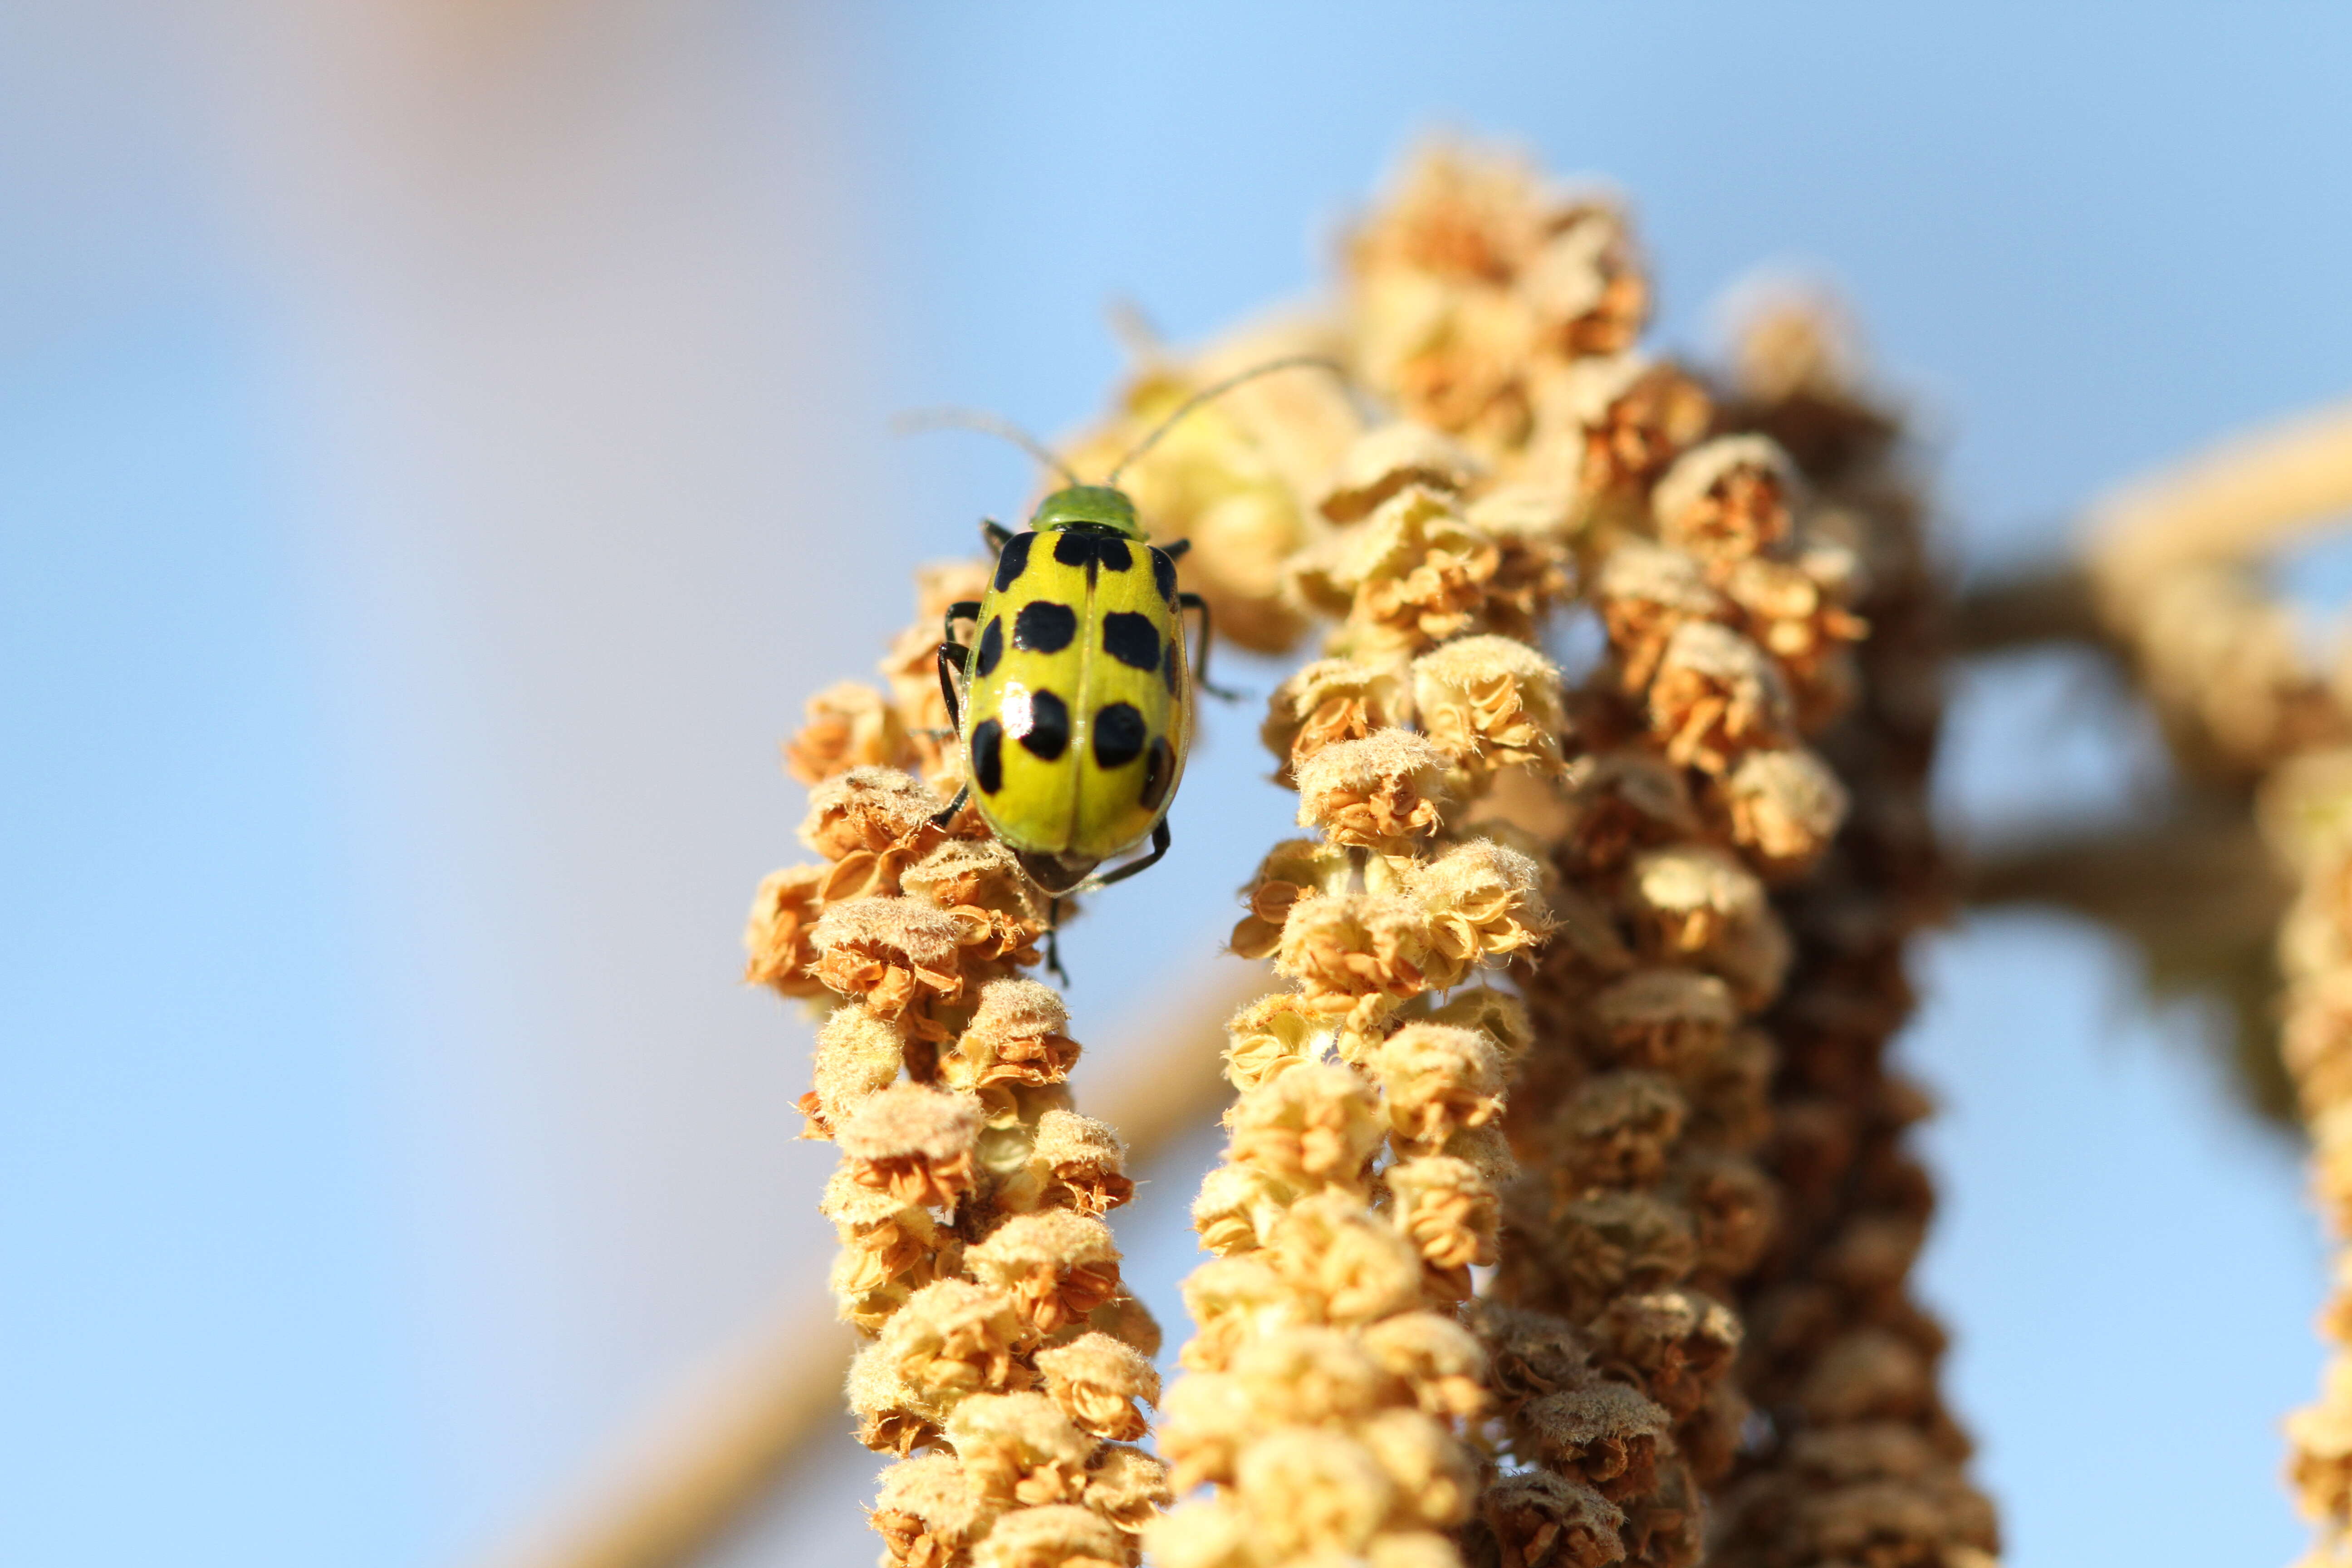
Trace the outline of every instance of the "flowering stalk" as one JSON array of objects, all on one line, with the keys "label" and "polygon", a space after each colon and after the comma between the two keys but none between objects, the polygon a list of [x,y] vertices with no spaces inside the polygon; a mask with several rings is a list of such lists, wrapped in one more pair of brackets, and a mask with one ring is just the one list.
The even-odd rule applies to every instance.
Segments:
[{"label": "flowering stalk", "polygon": [[960,771],[929,657],[945,604],[974,596],[983,567],[928,572],[917,621],[884,664],[893,692],[849,683],[820,694],[786,758],[813,792],[802,839],[825,861],[777,872],[761,883],[747,935],[750,978],[823,1010],[803,1136],[832,1139],[843,1156],[821,1205],[842,1241],[830,1282],[842,1316],[868,1339],[848,1378],[861,1442],[901,1459],[886,1473],[872,1517],[891,1564],[920,1568],[1123,1568],[1138,1560],[1140,1525],[1167,1499],[1166,1468],[1132,1444],[1146,1430],[1140,1405],[1157,1398],[1157,1328],[1120,1283],[1118,1254],[1103,1215],[1132,1195],[1118,1138],[1073,1109],[1066,1078],[1079,1053],[1059,995],[1019,972],[1037,962],[1045,910],[1012,858],[968,810],[944,830],[933,823]]},{"label": "flowering stalk", "polygon": [[1781,1225],[1763,1265],[1739,1294],[1750,1331],[1742,1388],[1769,1418],[1769,1437],[1741,1457],[1728,1489],[1717,1559],[1729,1565],[1848,1563],[1990,1564],[1998,1540],[1992,1507],[1962,1473],[1970,1445],[1941,1401],[1936,1374],[1946,1335],[1906,1287],[1934,1203],[1928,1175],[1903,1148],[1905,1131],[1930,1110],[1924,1092],[1885,1068],[1884,1051],[1914,1006],[1904,962],[1911,934],[1943,917],[1950,898],[1950,877],[1929,825],[1927,790],[1940,715],[1942,593],[1924,552],[1921,504],[1897,458],[1895,420],[1858,395],[1829,325],[1815,309],[1789,304],[1753,321],[1742,344],[1735,417],[1776,436],[1797,457],[1816,500],[1818,526],[1853,552],[1871,636],[1857,646],[1848,711],[1821,734],[1821,749],[1856,805],[1818,869],[1776,900],[1795,943],[1784,994],[1766,1020],[1780,1047],[1766,1162],[1781,1192]]},{"label": "flowering stalk", "polygon": [[1180,1489],[1209,1481],[1211,1497],[1178,1507],[1152,1533],[1155,1553],[1171,1568],[1284,1563],[1333,1552],[1399,1567],[1457,1562],[1448,1533],[1471,1516],[1480,1473],[1464,1426],[1484,1413],[1484,1353],[1458,1311],[1472,1291],[1472,1267],[1494,1262],[1500,1194],[1513,1164],[1497,1124],[1507,1063],[1526,1041],[1523,1011],[1504,993],[1465,981],[1539,940],[1549,925],[1538,864],[1477,825],[1473,810],[1502,771],[1558,772],[1559,675],[1521,637],[1565,580],[1557,560],[1496,593],[1504,554],[1464,505],[1465,455],[1423,432],[1394,428],[1370,433],[1348,450],[1318,510],[1339,527],[1291,563],[1299,596],[1339,619],[1329,657],[1307,667],[1276,693],[1265,736],[1300,795],[1298,822],[1318,836],[1277,846],[1260,870],[1233,945],[1246,956],[1270,956],[1293,987],[1246,1007],[1230,1026],[1231,1144],[1193,1208],[1210,1262],[1185,1287],[1196,1327],[1161,1436]]},{"label": "flowering stalk", "polygon": [[1838,717],[1853,689],[1855,557],[1808,521],[1792,465],[1776,443],[1727,423],[1695,377],[1634,352],[1650,295],[1621,216],[1609,204],[1556,195],[1513,163],[1440,156],[1424,162],[1356,243],[1354,323],[1362,363],[1407,411],[1469,440],[1518,494],[1543,497],[1578,557],[1608,650],[1572,700],[1574,752],[1547,824],[1563,933],[1526,976],[1535,1038],[1514,1088],[1509,1126],[1528,1173],[1506,1199],[1503,1263],[1484,1316],[1512,1464],[1487,1488],[1479,1550],[1503,1563],[1694,1563],[1701,1552],[1704,1489],[1730,1470],[1748,1411],[1730,1377],[1742,1330],[1729,1301],[1771,1236],[1777,1192],[1751,1156],[1770,1125],[1764,1097],[1775,1050],[1759,1021],[1778,994],[1792,951],[1767,887],[1801,878],[1824,851],[1845,810],[1845,790],[1803,740]]}]

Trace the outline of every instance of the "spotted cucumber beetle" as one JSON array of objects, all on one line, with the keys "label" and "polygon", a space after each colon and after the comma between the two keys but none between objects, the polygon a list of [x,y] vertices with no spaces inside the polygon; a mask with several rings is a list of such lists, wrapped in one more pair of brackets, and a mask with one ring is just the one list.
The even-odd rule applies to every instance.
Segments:
[{"label": "spotted cucumber beetle", "polygon": [[[1006,437],[1070,480],[1044,498],[1021,533],[982,523],[996,563],[985,598],[950,605],[937,657],[943,697],[965,756],[965,785],[937,819],[944,826],[970,801],[1030,879],[1052,899],[1116,884],[1158,863],[1171,846],[1167,813],[1188,758],[1196,687],[1229,698],[1207,680],[1211,616],[1202,596],[1179,590],[1176,563],[1191,542],[1151,544],[1118,476],[1187,415],[1248,379],[1294,366],[1339,367],[1321,358],[1292,356],[1262,363],[1191,395],[1128,453],[1100,484],[1086,484],[1025,433],[983,416],[951,413],[918,417],[927,425],[959,424]],[[1097,868],[1150,838],[1149,852],[1106,873]],[[1189,650],[1183,617],[1197,614],[1201,624],[1197,658]],[[959,622],[975,628],[969,644],[956,640]]]}]

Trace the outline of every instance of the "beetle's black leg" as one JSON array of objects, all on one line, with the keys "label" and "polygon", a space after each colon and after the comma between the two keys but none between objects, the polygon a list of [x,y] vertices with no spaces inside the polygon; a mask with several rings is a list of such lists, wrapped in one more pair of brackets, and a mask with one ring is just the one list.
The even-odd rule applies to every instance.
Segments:
[{"label": "beetle's black leg", "polygon": [[964,806],[970,795],[970,786],[967,783],[959,791],[949,805],[930,818],[932,826],[943,828],[947,827]]},{"label": "beetle's black leg", "polygon": [[1188,538],[1177,540],[1157,547],[1172,561],[1180,559],[1191,549],[1192,542]]},{"label": "beetle's black leg", "polygon": [[1171,834],[1166,818],[1162,817],[1153,829],[1150,852],[1146,856],[1089,880],[1087,887],[1094,889],[1106,888],[1129,879],[1155,865],[1166,855],[1171,844]]},{"label": "beetle's black leg", "polygon": [[1013,536],[1013,532],[992,519],[983,519],[981,527],[983,541],[992,553],[1001,552],[1003,546]]},{"label": "beetle's black leg", "polygon": [[960,601],[950,605],[945,613],[942,627],[943,640],[950,644],[956,644],[955,626],[958,621],[977,621],[982,605],[979,601]]},{"label": "beetle's black leg", "polygon": [[937,647],[936,654],[942,693],[950,721],[950,729],[957,733],[961,731],[959,678],[964,671],[960,656],[965,651],[960,646],[951,642],[943,642]]},{"label": "beetle's black leg", "polygon": [[1057,930],[1062,900],[1058,896],[1050,900],[1048,920],[1046,927],[1045,969],[1066,989],[1070,984],[1069,976],[1062,963],[1059,952]]},{"label": "beetle's black leg", "polygon": [[1238,700],[1243,694],[1239,691],[1216,686],[1208,679],[1208,667],[1213,632],[1210,609],[1205,600],[1197,594],[1186,592],[1179,595],[1180,614],[1186,611],[1197,611],[1200,616],[1200,635],[1198,650],[1194,659],[1194,680],[1196,685],[1212,695],[1225,700]]}]

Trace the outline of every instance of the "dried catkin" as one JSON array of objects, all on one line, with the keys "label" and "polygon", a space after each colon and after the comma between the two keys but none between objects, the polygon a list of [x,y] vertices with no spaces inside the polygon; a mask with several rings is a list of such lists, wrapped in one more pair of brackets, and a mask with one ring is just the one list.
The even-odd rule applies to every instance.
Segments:
[{"label": "dried catkin", "polygon": [[[1793,820],[1825,789],[1854,803],[1817,869],[1774,899],[1795,948],[1780,999],[1765,1019],[1780,1047],[1765,1164],[1778,1181],[1783,1213],[1764,1264],[1738,1293],[1749,1330],[1739,1384],[1769,1421],[1767,1439],[1740,1457],[1727,1489],[1714,1560],[1734,1567],[1859,1562],[1986,1564],[1999,1547],[1993,1509],[1963,1473],[1970,1445],[1941,1402],[1936,1373],[1946,1336],[1906,1287],[1934,1201],[1927,1173],[1904,1149],[1906,1129],[1928,1111],[1926,1096],[1886,1068],[1884,1052],[1914,1007],[1905,965],[1908,936],[1941,917],[1950,896],[1948,869],[1928,825],[1926,794],[1940,716],[1941,592],[1925,551],[1923,506],[1895,444],[1894,418],[1866,402],[1840,364],[1819,310],[1791,300],[1752,322],[1744,340],[1732,416],[1791,451],[1817,500],[1817,531],[1846,557],[1842,580],[1867,585],[1852,608],[1871,628],[1837,682],[1853,699],[1843,718],[1820,732],[1817,743],[1834,777],[1790,776],[1781,784]],[[1775,837],[1737,797],[1727,805],[1768,867]]]},{"label": "dried catkin", "polygon": [[[1423,426],[1353,429],[1302,497],[1300,542],[1268,591],[1302,625],[1318,615],[1331,626],[1328,653],[1275,692],[1263,731],[1309,837],[1275,846],[1249,889],[1234,948],[1271,961],[1291,987],[1244,1008],[1230,1025],[1228,1147],[1192,1209],[1202,1244],[1214,1255],[1184,1286],[1194,1323],[1159,1437],[1179,1489],[1210,1486],[1149,1528],[1155,1562],[1245,1568],[1328,1560],[1435,1568],[1460,1563],[1454,1534],[1473,1518],[1482,1486],[1483,1347],[1462,1316],[1478,1268],[1493,1264],[1510,1155],[1498,1131],[1504,1087],[1527,1032],[1515,1000],[1467,983],[1538,945],[1550,926],[1539,865],[1478,827],[1474,810],[1502,775],[1556,776],[1565,723],[1559,670],[1526,638],[1571,576],[1560,540],[1522,516],[1495,534],[1470,521],[1468,490],[1483,475],[1463,448]],[[1205,437],[1138,465],[1138,482],[1170,497],[1202,492],[1244,461]],[[1285,439],[1237,422],[1226,439],[1300,447],[1339,427],[1343,399]],[[1153,520],[1181,534],[1193,519],[1180,508]],[[1280,619],[1262,607],[1244,612],[1258,626]],[[1219,549],[1197,531],[1195,559]],[[1115,446],[1132,417],[1097,444]]]},{"label": "dried catkin", "polygon": [[931,653],[944,605],[976,593],[984,567],[929,568],[919,582],[918,620],[883,665],[891,691],[845,682],[820,695],[785,752],[791,771],[813,787],[802,839],[826,862],[779,871],[761,883],[747,929],[748,978],[823,1009],[811,1090],[800,1102],[810,1137],[832,1139],[843,1158],[821,1205],[842,1244],[830,1280],[842,1316],[866,1338],[847,1383],[861,1442],[900,1459],[886,1471],[871,1515],[889,1564],[913,1568],[1121,1568],[1139,1560],[1140,1530],[1169,1495],[1165,1466],[1125,1444],[1145,1434],[1144,1408],[1158,1397],[1156,1328],[1121,1285],[1117,1247],[1100,1216],[1133,1194],[1117,1134],[1074,1110],[1065,1081],[1079,1053],[1060,995],[1021,972],[1036,963],[1045,909],[969,810],[943,829],[930,820],[956,785],[961,759],[936,737],[945,721]]}]

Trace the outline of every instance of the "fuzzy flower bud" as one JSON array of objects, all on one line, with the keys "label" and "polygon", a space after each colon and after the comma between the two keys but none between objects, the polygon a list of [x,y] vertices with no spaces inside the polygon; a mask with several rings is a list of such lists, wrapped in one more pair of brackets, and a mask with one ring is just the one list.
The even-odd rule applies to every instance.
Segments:
[{"label": "fuzzy flower bud", "polygon": [[1300,1185],[1355,1181],[1381,1142],[1378,1103],[1370,1087],[1356,1072],[1337,1064],[1307,1063],[1287,1070],[1242,1097],[1231,1110],[1231,1163],[1260,1170],[1277,1179]]},{"label": "fuzzy flower bud", "polygon": [[818,1034],[813,1074],[813,1089],[800,1106],[811,1123],[803,1137],[828,1138],[832,1127],[865,1099],[896,1081],[904,1065],[906,1036],[896,1023],[877,1016],[862,1003],[854,1002],[836,1009]]},{"label": "fuzzy flower bud", "polygon": [[1342,455],[1317,509],[1331,522],[1343,524],[1361,520],[1405,488],[1417,485],[1440,492],[1459,493],[1484,472],[1481,463],[1459,444],[1428,426],[1398,421],[1369,431],[1356,439]]},{"label": "fuzzy flower bud", "polygon": [[1282,763],[1276,777],[1286,783],[1297,764],[1331,744],[1365,738],[1375,731],[1405,724],[1412,718],[1410,685],[1399,668],[1343,658],[1327,658],[1308,664],[1283,683],[1274,694],[1260,734],[1266,748]]},{"label": "fuzzy flower bud", "polygon": [[1792,955],[1789,937],[1770,907],[1760,880],[1728,856],[1711,847],[1693,845],[1651,850],[1634,858],[1624,889],[1629,910],[1643,929],[1652,950],[1664,957],[1696,963],[1724,977],[1742,1005],[1752,1010],[1767,1005],[1778,993]]},{"label": "fuzzy flower bud", "polygon": [[1328,1021],[1317,1014],[1295,993],[1276,993],[1246,1005],[1228,1022],[1227,1078],[1244,1094],[1257,1088],[1278,1074],[1316,1057],[1328,1031]]},{"label": "fuzzy flower bud", "polygon": [[1392,1218],[1402,1233],[1421,1256],[1429,1271],[1432,1294],[1443,1300],[1465,1300],[1470,1295],[1470,1266],[1493,1264],[1499,1220],[1499,1198],[1482,1174],[1466,1161],[1445,1155],[1423,1155],[1399,1162],[1383,1173],[1383,1182],[1393,1198]]},{"label": "fuzzy flower bud", "polygon": [[1624,1511],[1588,1486],[1544,1469],[1532,1469],[1500,1478],[1486,1489],[1481,1500],[1481,1515],[1499,1550],[1499,1562],[1518,1568],[1599,1568],[1622,1561],[1625,1553],[1620,1532],[1625,1521]]},{"label": "fuzzy flower bud", "polygon": [[819,956],[815,973],[824,984],[841,994],[863,998],[875,1016],[888,1020],[905,1016],[917,1037],[943,1038],[946,1031],[922,1013],[923,1005],[932,999],[954,998],[964,987],[957,959],[963,930],[953,916],[914,899],[863,898],[832,905],[817,921],[812,939]]},{"label": "fuzzy flower bud", "polygon": [[1655,1485],[1660,1447],[1670,1441],[1668,1413],[1633,1386],[1602,1379],[1594,1379],[1526,1404],[1515,1414],[1514,1436],[1552,1468],[1618,1502],[1651,1490]]},{"label": "fuzzy flower bud", "polygon": [[981,1121],[978,1107],[971,1100],[903,1082],[865,1098],[836,1128],[836,1140],[857,1181],[909,1206],[952,1207],[973,1181],[975,1146]]},{"label": "fuzzy flower bud", "polygon": [[1411,1387],[1419,1409],[1440,1419],[1470,1420],[1483,1413],[1488,1402],[1484,1384],[1488,1358],[1477,1337],[1449,1316],[1423,1310],[1400,1313],[1369,1325],[1360,1336],[1364,1350],[1376,1363]]},{"label": "fuzzy flower bud", "polygon": [[1383,730],[1360,740],[1336,742],[1317,752],[1294,768],[1301,798],[1298,825],[1320,829],[1333,843],[1403,854],[1413,841],[1434,831],[1453,800],[1446,776],[1450,763],[1447,753],[1421,734],[1402,730]]},{"label": "fuzzy flower bud", "polygon": [[898,1462],[884,1472],[879,1493],[868,1519],[885,1543],[887,1568],[948,1568],[962,1560],[969,1544],[989,1521],[989,1511],[969,1483],[959,1462],[950,1455],[934,1453]]},{"label": "fuzzy flower bud", "polygon": [[1125,1568],[1131,1560],[1131,1548],[1115,1526],[1086,1508],[1065,1502],[1021,1509],[1000,1516],[972,1552],[972,1568]]},{"label": "fuzzy flower bud", "polygon": [[984,1240],[966,1249],[965,1265],[975,1279],[1013,1294],[1025,1321],[1042,1334],[1050,1335],[1110,1300],[1119,1290],[1118,1254],[1108,1226],[1091,1215],[1066,1209],[1049,1209],[1009,1217]]},{"label": "fuzzy flower bud", "polygon": [[1845,818],[1849,796],[1832,771],[1809,750],[1792,749],[1750,751],[1734,768],[1722,784],[1734,839],[1758,867],[1776,880],[1794,879],[1810,869],[1828,847]]},{"label": "fuzzy flower bud", "polygon": [[1555,773],[1561,765],[1560,739],[1569,725],[1561,704],[1559,671],[1549,660],[1524,643],[1498,636],[1476,636],[1450,641],[1419,658],[1412,667],[1414,703],[1423,730],[1475,784],[1482,784],[1497,769],[1519,765]]},{"label": "fuzzy flower bud", "polygon": [[1434,1024],[1412,1024],[1387,1037],[1372,1052],[1367,1065],[1383,1092],[1391,1125],[1395,1134],[1410,1142],[1436,1144],[1460,1128],[1484,1126],[1500,1114],[1504,1061],[1490,1039],[1480,1032]]},{"label": "fuzzy flower bud", "polygon": [[1685,552],[1632,541],[1618,546],[1604,561],[1595,585],[1596,598],[1615,659],[1619,684],[1629,694],[1648,689],[1673,637],[1685,626],[1727,618],[1732,612],[1728,603],[1706,581],[1697,563]]},{"label": "fuzzy flower bud", "polygon": [[1551,920],[1542,894],[1539,868],[1528,857],[1485,839],[1455,846],[1433,860],[1413,866],[1407,874],[1404,891],[1425,912],[1430,946],[1425,969],[1432,984],[1443,986],[1457,984],[1481,961],[1533,948],[1551,930]]},{"label": "fuzzy flower bud", "polygon": [[1256,1249],[1297,1193],[1290,1184],[1258,1167],[1225,1163],[1209,1173],[1192,1208],[1192,1221],[1205,1250],[1221,1257]]},{"label": "fuzzy flower bud", "polygon": [[1148,1426],[1136,1404],[1156,1404],[1160,1393],[1160,1381],[1150,1361],[1137,1351],[1103,1333],[1088,1331],[1067,1344],[1037,1352],[1036,1362],[1049,1396],[1079,1429],[1108,1438],[1130,1441],[1143,1436]]},{"label": "fuzzy flower bud", "polygon": [[1015,1352],[1032,1342],[1034,1337],[1011,1294],[963,1279],[941,1279],[915,1291],[889,1323],[878,1342],[881,1353],[907,1384],[932,1398],[1025,1388],[1029,1374],[1013,1360]]},{"label": "fuzzy flower bud", "polygon": [[1743,435],[1716,437],[1688,450],[1661,477],[1652,495],[1653,514],[1661,541],[1710,562],[1727,563],[1773,552],[1789,537],[1792,527],[1791,500],[1798,485],[1793,467],[1778,445],[1764,436]]},{"label": "fuzzy flower bud", "polygon": [[1781,673],[1753,641],[1725,626],[1695,620],[1679,627],[1666,644],[1649,691],[1650,716],[1671,761],[1720,775],[1748,750],[1785,745],[1793,732],[1794,714]]},{"label": "fuzzy flower bud", "polygon": [[1367,520],[1311,551],[1293,579],[1302,597],[1317,609],[1347,618],[1341,640],[1352,650],[1366,653],[1412,653],[1471,628],[1484,602],[1485,589],[1500,564],[1496,543],[1465,522],[1451,497],[1423,486],[1410,486],[1381,504]]},{"label": "fuzzy flower bud", "polygon": [[1279,842],[1265,857],[1244,895],[1249,912],[1235,927],[1228,943],[1238,957],[1263,958],[1276,951],[1291,907],[1310,892],[1345,890],[1351,875],[1350,858],[1345,850],[1315,839],[1294,839]]},{"label": "fuzzy flower bud", "polygon": [[1421,1261],[1409,1242],[1344,1189],[1326,1189],[1298,1200],[1270,1236],[1265,1253],[1280,1278],[1334,1324],[1362,1324],[1418,1304],[1423,1273]]},{"label": "fuzzy flower bud", "polygon": [[790,997],[824,995],[826,987],[814,972],[816,952],[811,937],[822,909],[821,887],[831,868],[796,867],[770,874],[759,884],[743,938],[749,956],[744,977],[747,984],[765,984]]},{"label": "fuzzy flower bud", "polygon": [[1378,893],[1303,897],[1293,906],[1286,920],[1276,960],[1277,972],[1299,983],[1310,1006],[1325,1016],[1346,1016],[1360,1027],[1381,1016],[1391,1004],[1415,996],[1431,986],[1423,966],[1433,961],[1430,921],[1421,907],[1410,900]]},{"label": "fuzzy flower bud", "polygon": [[998,1506],[1035,1505],[1076,1500],[1082,1495],[1086,1465],[1096,1446],[1043,1393],[1020,1392],[1006,1394],[976,1394],[961,1400],[948,1415],[944,1429],[975,1489]]},{"label": "fuzzy flower bud", "polygon": [[1361,1552],[1393,1509],[1395,1488],[1376,1456],[1362,1444],[1337,1432],[1309,1427],[1276,1427],[1244,1448],[1236,1462],[1236,1489],[1263,1535],[1260,1550],[1277,1562],[1319,1551]]},{"label": "fuzzy flower bud", "polygon": [[785,745],[787,770],[803,784],[816,784],[858,767],[899,767],[910,759],[911,750],[906,727],[892,705],[878,690],[862,682],[839,682],[807,700],[804,727]]},{"label": "fuzzy flower bud", "polygon": [[1046,1177],[1045,1203],[1097,1215],[1128,1202],[1133,1196],[1135,1183],[1124,1174],[1125,1145],[1114,1131],[1105,1123],[1059,1108],[1046,1110],[1038,1116],[1030,1163]]}]

